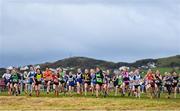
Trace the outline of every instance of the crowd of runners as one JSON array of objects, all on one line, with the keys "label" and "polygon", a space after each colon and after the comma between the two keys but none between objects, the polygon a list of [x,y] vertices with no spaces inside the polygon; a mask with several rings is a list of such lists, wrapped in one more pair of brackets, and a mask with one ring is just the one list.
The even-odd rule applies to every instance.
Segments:
[{"label": "crowd of runners", "polygon": [[47,96],[50,92],[54,92],[55,96],[59,96],[59,94],[63,94],[71,96],[78,94],[83,96],[90,95],[97,97],[102,96],[106,97],[112,94],[115,96],[121,95],[122,96],[131,96],[135,97],[140,98],[142,93],[146,94],[151,98],[159,98],[162,93],[166,94],[167,98],[173,97],[176,98],[177,93],[179,93],[180,84],[179,83],[179,74],[174,71],[170,73],[171,72],[165,72],[164,74],[160,74],[158,70],[153,72],[150,68],[145,75],[146,76],[141,76],[143,75],[140,69],[131,70],[127,67],[120,68],[116,71],[108,70],[102,70],[99,66],[94,69],[85,69],[83,70],[79,68],[77,71],[68,71],[61,68],[53,69],[46,67],[45,71],[42,71],[40,67],[30,66],[23,70],[18,69],[13,67],[7,68],[6,72],[2,77],[4,80],[8,90],[8,94],[17,96],[23,93],[30,96],[34,95],[39,96],[41,95],[41,92],[46,91]]}]

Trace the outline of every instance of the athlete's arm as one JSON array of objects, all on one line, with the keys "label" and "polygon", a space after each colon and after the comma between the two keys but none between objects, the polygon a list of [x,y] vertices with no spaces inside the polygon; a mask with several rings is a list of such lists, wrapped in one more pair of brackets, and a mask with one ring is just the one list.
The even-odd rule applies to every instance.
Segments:
[{"label": "athlete's arm", "polygon": [[5,72],[2,77],[3,78],[5,79]]}]

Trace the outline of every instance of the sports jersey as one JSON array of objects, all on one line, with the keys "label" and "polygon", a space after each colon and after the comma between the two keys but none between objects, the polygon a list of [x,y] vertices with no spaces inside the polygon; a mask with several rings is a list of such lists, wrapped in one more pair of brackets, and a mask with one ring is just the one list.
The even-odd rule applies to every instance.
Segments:
[{"label": "sports jersey", "polygon": [[151,80],[154,80],[154,78],[152,74],[153,73],[151,73],[147,74],[147,78],[146,76],[147,80],[153,81]]},{"label": "sports jersey", "polygon": [[129,74],[126,70],[126,72],[122,72],[122,74],[123,82],[127,84],[129,83]]},{"label": "sports jersey", "polygon": [[70,86],[74,86],[75,84],[75,77],[74,79],[73,75],[70,75],[68,78],[69,87]]},{"label": "sports jersey", "polygon": [[179,81],[179,77],[178,76],[174,76],[172,77],[173,81],[173,87],[176,87],[177,86]]},{"label": "sports jersey", "polygon": [[17,74],[12,74],[10,78],[10,81],[13,83],[18,83],[20,78],[19,74],[15,73]]},{"label": "sports jersey", "polygon": [[28,74],[29,82],[30,84],[33,83],[34,74],[35,76],[36,72],[34,71],[30,71]]},{"label": "sports jersey", "polygon": [[83,79],[82,73],[77,73],[76,76],[76,81],[80,83],[82,83],[82,79]]},{"label": "sports jersey", "polygon": [[37,72],[34,76],[36,82],[41,82],[43,78],[43,74],[39,74]]},{"label": "sports jersey", "polygon": [[98,71],[100,72],[96,72],[95,76],[96,82],[96,84],[103,84],[103,77],[104,79],[102,72],[103,71]]},{"label": "sports jersey", "polygon": [[134,80],[135,76],[131,76],[133,75],[129,76],[129,80],[130,86],[133,86],[134,84]]},{"label": "sports jersey", "polygon": [[4,73],[2,77],[3,78],[8,81],[9,79],[10,81],[11,74],[9,73]]},{"label": "sports jersey", "polygon": [[162,81],[159,76],[155,75],[155,82],[159,87],[162,83]]},{"label": "sports jersey", "polygon": [[91,75],[91,83],[95,84],[96,82],[95,78],[95,74],[93,72]]},{"label": "sports jersey", "polygon": [[59,78],[58,80],[59,76],[56,74],[54,75],[52,75],[52,77],[54,84],[58,85],[59,83]]},{"label": "sports jersey", "polygon": [[140,85],[140,82],[142,81],[140,81],[142,77],[140,76],[142,75],[135,75],[134,77],[135,83],[134,81],[134,85]]},{"label": "sports jersey", "polygon": [[50,70],[46,70],[48,71],[45,71],[43,75],[45,77],[43,78],[50,79],[52,78],[52,72]]},{"label": "sports jersey", "polygon": [[65,73],[63,72],[57,73],[58,77],[59,75],[58,81],[59,79],[60,83],[64,83],[65,82],[64,79]]},{"label": "sports jersey", "polygon": [[111,83],[110,82],[110,75],[105,75],[104,79],[104,83],[107,84]]},{"label": "sports jersey", "polygon": [[119,75],[117,79],[118,81],[118,85],[122,85],[123,81],[123,79],[121,75]]},{"label": "sports jersey", "polygon": [[173,81],[173,78],[170,76],[166,76],[165,79],[165,85],[172,85]]},{"label": "sports jersey", "polygon": [[86,83],[90,83],[91,77],[92,76],[88,73],[85,73],[83,76],[84,82]]}]

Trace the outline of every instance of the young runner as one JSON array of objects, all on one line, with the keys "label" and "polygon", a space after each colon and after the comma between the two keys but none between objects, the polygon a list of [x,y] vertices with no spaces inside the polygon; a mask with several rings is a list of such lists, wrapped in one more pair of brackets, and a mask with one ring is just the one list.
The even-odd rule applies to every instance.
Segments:
[{"label": "young runner", "polygon": [[111,80],[110,74],[110,70],[107,70],[104,74],[104,97],[108,96],[108,94],[110,86],[110,78]]},{"label": "young runner", "polygon": [[123,80],[122,76],[119,72],[119,74],[116,74],[113,79],[115,90],[115,95],[116,97],[119,91],[122,95],[123,94],[122,90]]},{"label": "young runner", "polygon": [[95,74],[95,70],[93,69],[90,70],[91,76],[91,91],[92,97],[94,95],[95,85],[96,85]]},{"label": "young runner", "polygon": [[72,93],[74,89],[75,83],[75,79],[72,72],[70,70],[68,80],[69,91],[69,95],[72,96]]},{"label": "young runner", "polygon": [[122,70],[123,83],[123,96],[125,96],[125,93],[129,91],[129,76],[128,69],[126,68],[124,68],[123,72]]},{"label": "young runner", "polygon": [[19,93],[18,91],[18,87],[20,78],[20,76],[17,72],[15,68],[12,70],[12,73],[10,79],[11,85],[10,85],[12,92],[13,96],[15,94],[17,97]]},{"label": "young runner", "polygon": [[172,87],[173,79],[170,73],[165,72],[165,78],[164,76],[165,86],[168,92],[168,94],[167,98],[171,98],[170,97],[172,91]]},{"label": "young runner", "polygon": [[96,98],[99,97],[99,92],[101,91],[103,83],[103,79],[104,79],[102,70],[98,67],[96,67],[95,80],[96,78]]},{"label": "young runner", "polygon": [[155,74],[155,78],[156,90],[156,97],[159,98],[160,98],[160,94],[162,89],[162,77],[158,69]]},{"label": "young runner", "polygon": [[65,82],[64,90],[64,94],[65,96],[66,92],[68,92],[69,85],[68,87],[69,83],[68,82],[69,77],[68,73],[66,71],[62,71],[64,72],[64,78],[63,78]]},{"label": "young runner", "polygon": [[7,68],[6,73],[4,73],[2,77],[4,80],[5,84],[8,89],[8,95],[11,95],[10,80],[11,74],[10,69],[9,71]]},{"label": "young runner", "polygon": [[28,92],[28,72],[26,71],[25,70],[23,74],[24,78],[24,91],[26,95]]},{"label": "young runner", "polygon": [[36,73],[33,66],[30,67],[30,72],[28,74],[28,83],[29,89],[28,87],[29,92],[29,96],[32,96],[33,89],[35,88],[34,81],[33,80],[34,76]]},{"label": "young runner", "polygon": [[141,93],[140,89],[140,85],[142,78],[140,74],[138,69],[136,69],[134,73],[135,74],[134,78],[134,82],[135,94],[136,97],[140,98],[140,93]]},{"label": "young runner", "polygon": [[37,98],[40,94],[40,89],[43,78],[43,75],[41,71],[39,70],[41,69],[36,69],[36,74],[35,74],[33,79],[35,86],[35,90]]},{"label": "young runner", "polygon": [[46,70],[43,75],[45,83],[45,84],[47,87],[47,91],[46,91],[48,95],[50,91],[50,87],[52,80],[52,72],[47,66]]},{"label": "young runner", "polygon": [[83,76],[84,82],[84,84],[85,96],[87,95],[88,88],[90,84],[91,78],[91,76],[88,69],[85,69],[85,72]]},{"label": "young runner", "polygon": [[176,72],[173,72],[172,75],[173,81],[172,86],[174,90],[174,98],[176,98],[177,90],[177,86],[179,81],[179,77]]},{"label": "young runner", "polygon": [[64,79],[65,73],[62,68],[58,68],[57,71],[58,76],[59,74],[59,82],[60,92],[64,92],[65,83]]},{"label": "young runner", "polygon": [[133,95],[134,95],[135,89],[134,87],[135,83],[135,76],[133,71],[132,70],[129,74],[129,86],[130,92],[129,90],[128,96]]},{"label": "young runner", "polygon": [[146,88],[147,94],[149,91],[150,95],[151,100],[155,95],[155,76],[150,68],[144,78],[145,79],[147,83],[146,84]]},{"label": "young runner", "polygon": [[59,73],[53,72],[53,73],[52,77],[54,86],[55,96],[59,96]]},{"label": "young runner", "polygon": [[83,75],[81,70],[80,67],[77,71],[76,78],[77,90],[77,94],[81,94],[83,91],[83,84],[82,86],[83,82]]}]

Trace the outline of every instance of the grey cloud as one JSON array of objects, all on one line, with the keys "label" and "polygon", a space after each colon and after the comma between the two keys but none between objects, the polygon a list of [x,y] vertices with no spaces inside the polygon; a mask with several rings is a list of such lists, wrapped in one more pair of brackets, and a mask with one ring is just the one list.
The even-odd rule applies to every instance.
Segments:
[{"label": "grey cloud", "polygon": [[180,23],[180,5],[178,1],[174,0],[156,0],[158,1],[152,0],[145,1],[139,0],[124,0],[120,1],[116,0],[111,1],[105,0],[101,1],[67,0],[69,1],[61,0],[60,1],[54,0],[36,0],[38,1],[32,0],[8,0],[3,2],[2,15],[1,25],[2,23],[2,31],[0,39],[2,40],[0,55],[1,62],[0,66],[29,64],[38,63],[60,59],[70,55],[79,56],[86,56],[115,61],[132,61],[143,58],[156,57],[175,55],[180,53],[179,37]]}]

